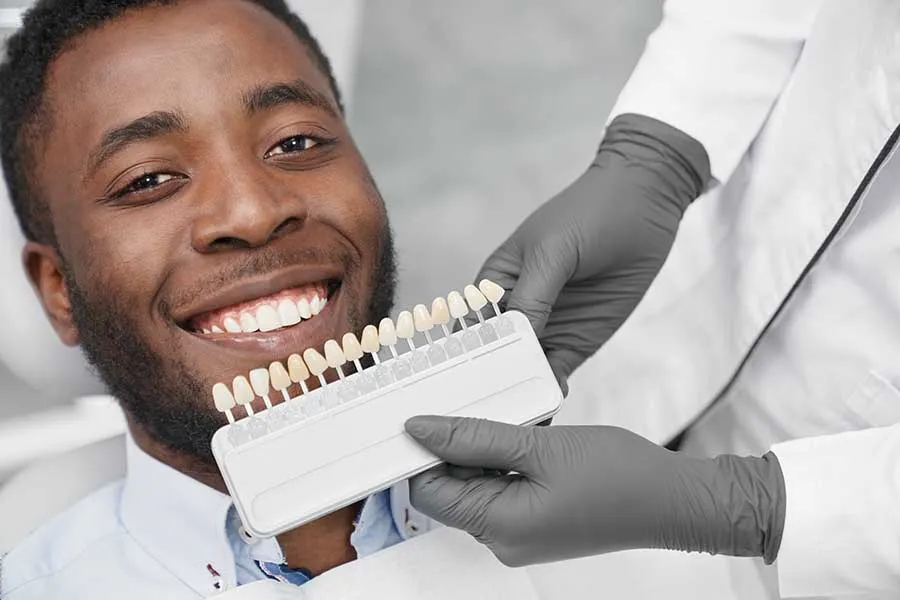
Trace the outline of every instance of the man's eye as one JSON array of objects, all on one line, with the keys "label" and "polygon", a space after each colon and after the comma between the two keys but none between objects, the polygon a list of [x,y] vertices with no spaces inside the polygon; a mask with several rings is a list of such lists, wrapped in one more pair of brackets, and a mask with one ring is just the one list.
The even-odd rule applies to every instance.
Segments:
[{"label": "man's eye", "polygon": [[127,194],[149,190],[157,187],[169,181],[174,180],[176,176],[168,173],[146,173],[134,179],[116,194],[116,196],[123,196]]},{"label": "man's eye", "polygon": [[281,141],[268,151],[265,156],[267,158],[273,156],[300,152],[311,149],[319,145],[320,141],[312,137],[301,135],[297,135],[285,139]]}]

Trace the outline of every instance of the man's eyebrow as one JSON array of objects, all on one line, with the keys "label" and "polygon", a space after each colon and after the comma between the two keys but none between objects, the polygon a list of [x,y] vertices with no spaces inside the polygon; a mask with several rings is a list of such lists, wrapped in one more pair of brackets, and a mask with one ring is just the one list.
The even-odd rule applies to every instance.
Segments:
[{"label": "man's eyebrow", "polygon": [[178,113],[167,111],[157,111],[138,118],[125,125],[108,130],[103,136],[96,149],[91,153],[88,163],[87,178],[94,173],[114,154],[127,146],[136,142],[149,140],[157,137],[175,132],[182,132],[187,129],[184,120]]},{"label": "man's eyebrow", "polygon": [[249,116],[259,112],[287,104],[298,104],[321,110],[333,117],[340,118],[335,108],[327,96],[300,79],[289,83],[266,84],[255,87],[244,95],[243,101],[245,110]]}]

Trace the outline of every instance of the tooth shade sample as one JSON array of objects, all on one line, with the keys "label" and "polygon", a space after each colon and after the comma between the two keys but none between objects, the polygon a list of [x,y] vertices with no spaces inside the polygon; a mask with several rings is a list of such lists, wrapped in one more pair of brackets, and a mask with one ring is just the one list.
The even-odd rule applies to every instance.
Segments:
[{"label": "tooth shade sample", "polygon": [[228,386],[222,383],[216,383],[213,387],[212,392],[216,408],[221,412],[227,411],[233,408],[236,404],[235,398],[229,389]]},{"label": "tooth shade sample", "polygon": [[448,294],[448,302],[450,315],[455,319],[459,319],[466,316],[469,312],[469,308],[459,292],[453,291]]},{"label": "tooth shade sample", "polygon": [[487,300],[493,304],[497,304],[505,293],[505,289],[491,280],[484,279],[478,284],[479,290],[483,293]]},{"label": "tooth shade sample", "polygon": [[296,304],[291,299],[283,299],[278,306],[278,316],[282,326],[291,326],[298,323],[302,320]]},{"label": "tooth shade sample", "polygon": [[342,350],[337,341],[333,340],[327,340],[324,346],[325,358],[329,367],[337,368],[346,363],[346,359]]},{"label": "tooth shade sample", "polygon": [[254,398],[253,390],[247,378],[243,376],[236,376],[233,381],[233,388],[235,400],[237,404],[244,405],[250,404]]},{"label": "tooth shade sample", "polygon": [[396,333],[399,338],[406,339],[412,339],[415,335],[415,328],[413,316],[409,311],[402,311],[398,316],[396,327]]},{"label": "tooth shade sample", "polygon": [[301,298],[297,303],[299,315],[304,319],[310,319],[312,315],[311,307],[309,302],[306,298]]},{"label": "tooth shade sample", "polygon": [[249,313],[243,312],[240,317],[240,322],[241,330],[246,333],[254,332],[260,329],[258,325],[255,317]]},{"label": "tooth shade sample", "polygon": [[381,319],[379,326],[379,341],[382,346],[392,346],[397,344],[397,334],[392,320],[388,318]]},{"label": "tooth shade sample", "polygon": [[[343,353],[346,360],[351,361],[359,360],[363,355],[363,350],[359,341],[352,332],[348,332],[343,336],[342,341]],[[376,343],[377,341],[377,334],[376,336]]]},{"label": "tooth shade sample", "polygon": [[291,385],[291,379],[288,372],[280,361],[273,361],[269,367],[269,374],[272,386],[276,391],[281,391],[287,388]]},{"label": "tooth shade sample", "polygon": [[268,369],[262,368],[257,368],[249,372],[250,377],[250,381],[253,391],[259,396],[267,396],[270,390],[269,385],[269,373]]},{"label": "tooth shade sample", "polygon": [[425,332],[431,330],[433,326],[432,318],[426,306],[422,304],[417,304],[413,310],[413,314],[415,325],[415,329],[420,332]]},{"label": "tooth shade sample", "polygon": [[243,331],[241,324],[238,321],[231,317],[227,317],[224,322],[225,331],[231,333],[238,333]]},{"label": "tooth shade sample", "polygon": [[361,340],[361,346],[363,351],[369,353],[377,353],[380,349],[381,346],[379,338],[379,330],[373,325],[368,325],[363,329]]},{"label": "tooth shade sample", "polygon": [[299,383],[304,381],[310,377],[310,372],[303,360],[299,354],[291,354],[287,361],[289,376],[292,381]]},{"label": "tooth shade sample", "polygon": [[465,298],[473,311],[479,311],[486,306],[487,302],[486,298],[478,288],[470,284],[465,287],[464,290]]},{"label": "tooth shade sample", "polygon": [[264,305],[259,307],[256,314],[256,318],[260,332],[268,332],[281,328],[281,323],[277,311],[269,305]]},{"label": "tooth shade sample", "polygon": [[324,373],[328,368],[328,362],[318,351],[312,348],[310,348],[304,351],[303,356],[304,361],[313,375],[318,377]]},{"label": "tooth shade sample", "polygon": [[451,319],[448,305],[445,299],[441,297],[436,297],[432,303],[431,318],[434,324],[441,325],[446,325]]}]

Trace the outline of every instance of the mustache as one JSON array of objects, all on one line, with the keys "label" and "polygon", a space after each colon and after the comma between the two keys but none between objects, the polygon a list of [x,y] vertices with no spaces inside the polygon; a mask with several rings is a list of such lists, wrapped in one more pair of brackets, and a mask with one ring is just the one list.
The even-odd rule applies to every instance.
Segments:
[{"label": "mustache", "polygon": [[245,252],[227,265],[214,272],[200,274],[193,280],[188,288],[180,289],[173,297],[161,301],[160,308],[164,315],[171,316],[172,309],[189,303],[198,296],[208,294],[233,281],[248,278],[261,276],[300,264],[340,264],[346,276],[351,276],[359,267],[358,261],[351,253],[341,250],[333,249],[311,248],[280,250],[262,247],[252,252]]}]

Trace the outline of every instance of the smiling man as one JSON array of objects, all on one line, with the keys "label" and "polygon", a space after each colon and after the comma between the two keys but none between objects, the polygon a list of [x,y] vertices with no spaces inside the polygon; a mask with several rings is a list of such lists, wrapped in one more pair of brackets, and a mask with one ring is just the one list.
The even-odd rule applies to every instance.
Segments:
[{"label": "smiling man", "polygon": [[225,422],[210,398],[211,385],[362,327],[388,314],[394,291],[393,251],[384,204],[345,123],[330,65],[303,23],[279,0],[44,0],[26,16],[23,29],[12,38],[0,74],[0,113],[3,168],[25,237],[24,264],[48,316],[64,344],[79,345],[126,411],[129,427],[127,479],[89,497],[36,532],[5,559],[0,590],[2,598],[196,598],[230,586],[268,578],[299,584],[326,570],[399,542],[403,528],[386,492],[271,540],[246,543],[208,446],[214,431]]}]

